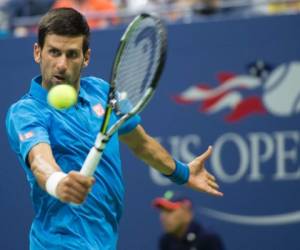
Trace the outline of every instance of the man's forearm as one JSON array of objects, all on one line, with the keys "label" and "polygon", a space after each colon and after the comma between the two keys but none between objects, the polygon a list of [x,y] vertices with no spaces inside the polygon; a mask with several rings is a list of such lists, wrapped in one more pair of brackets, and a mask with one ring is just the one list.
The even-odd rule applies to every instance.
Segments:
[{"label": "man's forearm", "polygon": [[41,188],[42,188],[45,190],[46,183],[49,177],[55,172],[57,172],[61,170],[55,166],[50,165],[42,156],[43,155],[38,155],[36,156],[35,156],[31,164],[31,170],[37,180],[37,181]]},{"label": "man's forearm", "polygon": [[139,126],[131,132],[125,135],[121,136],[121,140],[127,144],[137,157],[144,161],[148,165],[154,168],[160,172],[166,175],[170,175],[175,169],[175,164],[174,160],[171,155],[167,152],[165,148],[152,137],[147,134],[141,126]]},{"label": "man's forearm", "polygon": [[146,143],[143,144],[135,153],[136,155],[150,166],[151,166],[163,174],[168,175],[170,175],[175,169],[175,164],[174,160],[170,154],[153,138],[149,137]]},{"label": "man's forearm", "polygon": [[46,183],[48,179],[53,173],[61,171],[60,167],[57,165],[52,155],[51,150],[49,145],[44,143],[42,143],[33,147],[30,151],[28,156],[28,160],[30,167],[30,168],[38,183],[41,188],[45,190],[46,188]]}]

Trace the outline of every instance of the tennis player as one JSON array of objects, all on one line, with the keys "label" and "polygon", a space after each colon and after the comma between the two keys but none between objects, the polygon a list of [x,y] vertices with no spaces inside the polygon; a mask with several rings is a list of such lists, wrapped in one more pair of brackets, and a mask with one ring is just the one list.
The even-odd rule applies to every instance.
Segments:
[{"label": "tennis player", "polygon": [[[18,158],[26,174],[31,187],[31,193],[35,214],[30,233],[30,250],[82,249],[101,250],[116,249],[120,216],[122,212],[124,191],[119,150],[119,140],[124,143],[141,159],[168,177],[176,183],[189,186],[194,189],[218,196],[222,196],[214,177],[207,172],[204,166],[205,161],[211,154],[211,148],[188,164],[184,164],[173,159],[160,144],[145,132],[140,123],[140,117],[136,115],[124,124],[120,129],[110,140],[107,145],[99,167],[93,177],[82,176],[79,171],[88,151],[93,143],[103,116],[103,109],[109,88],[108,83],[101,79],[94,77],[87,77],[81,78],[81,70],[88,65],[91,52],[89,45],[90,32],[86,19],[78,12],[71,8],[52,9],[42,18],[38,28],[38,41],[34,45],[34,60],[40,67],[41,75],[32,79],[29,92],[17,102],[11,106],[7,114],[6,125],[10,143]],[[70,109],[58,111],[48,105],[46,99],[48,90],[53,86],[66,82],[73,85],[78,92],[78,103]],[[76,207],[70,203],[82,205]]]}]

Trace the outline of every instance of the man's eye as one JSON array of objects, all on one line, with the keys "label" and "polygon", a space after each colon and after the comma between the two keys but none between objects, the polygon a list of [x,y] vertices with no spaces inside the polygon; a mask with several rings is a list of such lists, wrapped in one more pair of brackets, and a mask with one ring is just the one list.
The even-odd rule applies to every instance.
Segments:
[{"label": "man's eye", "polygon": [[77,51],[71,51],[67,53],[67,57],[70,58],[77,58],[79,54],[78,53]]},{"label": "man's eye", "polygon": [[60,55],[60,54],[59,50],[55,49],[50,49],[49,52],[51,55],[56,56]]}]

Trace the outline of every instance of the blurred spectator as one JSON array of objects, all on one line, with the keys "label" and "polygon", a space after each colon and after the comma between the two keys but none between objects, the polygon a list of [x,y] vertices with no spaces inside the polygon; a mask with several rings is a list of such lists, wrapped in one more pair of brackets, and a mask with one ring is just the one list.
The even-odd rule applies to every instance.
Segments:
[{"label": "blurred spectator", "polygon": [[198,0],[170,0],[169,2],[173,7],[168,15],[169,19],[173,21],[177,21],[178,20],[186,22],[191,22],[192,14],[193,16],[192,10],[194,9],[194,5],[195,5],[200,1]]},{"label": "blurred spectator", "polygon": [[291,2],[286,2],[270,3],[268,6],[268,10],[270,14],[282,13],[299,12],[300,10],[300,1],[295,1]]},{"label": "blurred spectator", "polygon": [[299,12],[300,10],[300,1],[292,0],[274,0],[270,1],[260,0],[249,0],[244,2],[247,3],[247,10],[246,14],[257,14],[270,15],[284,13],[295,12]]},{"label": "blurred spectator", "polygon": [[134,15],[138,14],[142,12],[150,12],[152,11],[161,13],[166,12],[167,9],[170,8],[172,0],[121,0],[121,5],[126,11],[129,15]]},{"label": "blurred spectator", "polygon": [[117,7],[115,3],[111,0],[56,0],[52,7],[55,8],[68,7],[73,8],[85,15],[88,21],[89,25],[91,29],[96,29],[103,28],[111,24],[111,23],[116,24],[118,21],[116,16],[117,12]]},{"label": "blurred spectator", "polygon": [[20,17],[29,16],[36,16],[45,14],[51,7],[52,3],[53,5],[54,0],[11,0],[12,3],[10,7],[14,9],[14,16]]},{"label": "blurred spectator", "polygon": [[215,18],[221,18],[262,15],[268,15],[286,13],[300,12],[300,0],[273,0],[269,2],[265,0],[168,0],[0,0],[0,36],[6,36],[13,32],[15,36],[24,36],[31,32],[35,32],[38,20],[38,16],[47,12],[50,8],[71,7],[76,9],[81,12],[87,17],[91,29],[104,28],[111,24],[128,23],[136,15],[142,12],[155,12],[169,22],[191,22],[198,19],[204,20],[208,17]]},{"label": "blurred spectator", "polygon": [[[53,0],[42,0],[44,1],[38,0],[0,0],[0,12],[4,8],[7,19],[7,24],[9,31],[13,32],[14,35],[19,36],[25,36],[31,31],[35,31],[36,25],[37,27],[37,23],[34,19],[34,16],[38,16],[43,14],[47,12],[50,8],[53,3]],[[5,2],[4,6],[1,3]]]},{"label": "blurred spectator", "polygon": [[126,9],[128,12],[133,13],[138,13],[148,8],[149,8],[150,2],[149,0],[127,0],[125,3]]},{"label": "blurred spectator", "polygon": [[225,0],[199,0],[194,6],[194,12],[198,14],[198,15],[207,16],[216,16],[221,17],[252,15],[250,14],[254,12],[252,8],[253,5],[251,1],[257,1],[255,0],[248,0],[237,2],[239,1]]},{"label": "blurred spectator", "polygon": [[159,243],[159,250],[223,250],[224,247],[220,237],[217,234],[206,231],[194,218],[192,204],[190,199],[168,190],[163,197],[156,198],[153,202],[154,206],[159,209],[161,222],[165,232],[161,237]]},{"label": "blurred spectator", "polygon": [[197,14],[206,15],[210,15],[215,14],[221,10],[220,5],[220,0],[200,0],[202,1],[198,1],[197,0],[198,4],[194,6],[194,10]]},{"label": "blurred spectator", "polygon": [[10,23],[10,18],[11,14],[9,10],[9,0],[0,0],[0,37],[3,37],[9,34],[11,24]]}]

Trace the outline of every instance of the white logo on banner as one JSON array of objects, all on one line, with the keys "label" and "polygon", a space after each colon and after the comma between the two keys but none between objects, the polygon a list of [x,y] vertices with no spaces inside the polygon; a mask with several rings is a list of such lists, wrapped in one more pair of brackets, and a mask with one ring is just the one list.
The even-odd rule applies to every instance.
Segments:
[{"label": "white logo on banner", "polygon": [[260,226],[265,226],[280,225],[298,223],[300,222],[300,211],[298,211],[282,214],[273,215],[259,216],[254,216],[240,215],[228,213],[223,212],[207,208],[203,208],[202,207],[201,212],[213,218],[228,222],[239,224],[255,225]]},{"label": "white logo on banner", "polygon": [[174,97],[176,103],[183,105],[188,105],[197,102],[201,104],[200,112],[211,114],[215,114],[224,111],[227,113],[225,117],[225,122],[236,122],[249,116],[258,114],[262,115],[271,114],[275,116],[288,117],[296,114],[300,112],[300,62],[296,61],[280,65],[266,74],[267,76],[263,77],[251,74],[247,75],[242,75],[226,72],[218,73],[219,86],[213,87],[203,84],[198,84],[189,87],[178,95]]}]

